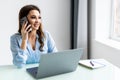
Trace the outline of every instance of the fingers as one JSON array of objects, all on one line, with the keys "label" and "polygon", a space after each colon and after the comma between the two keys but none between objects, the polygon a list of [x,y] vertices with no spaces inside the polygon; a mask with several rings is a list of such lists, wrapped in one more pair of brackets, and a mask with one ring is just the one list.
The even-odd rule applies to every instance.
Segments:
[{"label": "fingers", "polygon": [[22,26],[22,29],[25,29],[28,23],[29,22],[25,21]]},{"label": "fingers", "polygon": [[28,33],[32,31],[32,28],[29,28],[27,31]]},{"label": "fingers", "polygon": [[25,22],[22,27],[21,32],[26,33],[26,32],[30,32],[32,29],[30,23],[28,26],[28,22]]},{"label": "fingers", "polygon": [[28,31],[26,32],[31,31],[32,27],[31,29],[31,25],[27,25],[29,26],[26,26],[25,31]]}]

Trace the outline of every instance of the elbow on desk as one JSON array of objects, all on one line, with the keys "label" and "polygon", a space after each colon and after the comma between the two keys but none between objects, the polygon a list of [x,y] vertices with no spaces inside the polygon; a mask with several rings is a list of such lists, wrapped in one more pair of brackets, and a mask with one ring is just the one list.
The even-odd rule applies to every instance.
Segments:
[{"label": "elbow on desk", "polygon": [[13,64],[18,68],[23,68],[25,65],[25,63],[21,62],[17,62],[13,60]]}]

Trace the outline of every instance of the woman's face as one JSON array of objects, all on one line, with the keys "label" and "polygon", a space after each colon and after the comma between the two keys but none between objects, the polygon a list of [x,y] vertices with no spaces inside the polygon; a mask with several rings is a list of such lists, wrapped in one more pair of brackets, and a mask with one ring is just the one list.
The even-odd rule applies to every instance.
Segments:
[{"label": "woman's face", "polygon": [[40,11],[35,10],[31,10],[28,14],[27,18],[28,18],[30,25],[31,23],[32,30],[38,30],[41,23],[41,16],[39,12]]}]

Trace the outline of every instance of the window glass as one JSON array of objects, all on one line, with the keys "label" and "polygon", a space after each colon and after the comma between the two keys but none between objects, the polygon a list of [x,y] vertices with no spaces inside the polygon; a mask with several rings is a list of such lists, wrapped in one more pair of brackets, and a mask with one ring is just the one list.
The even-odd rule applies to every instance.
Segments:
[{"label": "window glass", "polygon": [[113,24],[111,28],[111,38],[114,39],[119,40],[120,42],[120,0],[113,0],[112,7],[112,13],[113,19],[112,17],[113,23]]}]

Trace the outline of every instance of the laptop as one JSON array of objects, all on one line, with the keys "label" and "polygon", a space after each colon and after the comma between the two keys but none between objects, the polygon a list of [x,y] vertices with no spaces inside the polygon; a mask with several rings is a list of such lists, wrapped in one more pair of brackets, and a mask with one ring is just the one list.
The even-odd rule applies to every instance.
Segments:
[{"label": "laptop", "polygon": [[61,51],[48,54],[42,54],[40,58],[40,62],[38,67],[27,68],[26,71],[35,78],[38,79],[47,77],[60,74],[66,73],[70,72],[75,71],[78,65],[78,63],[83,53],[83,49],[81,48],[77,48],[79,49],[74,49]]}]

